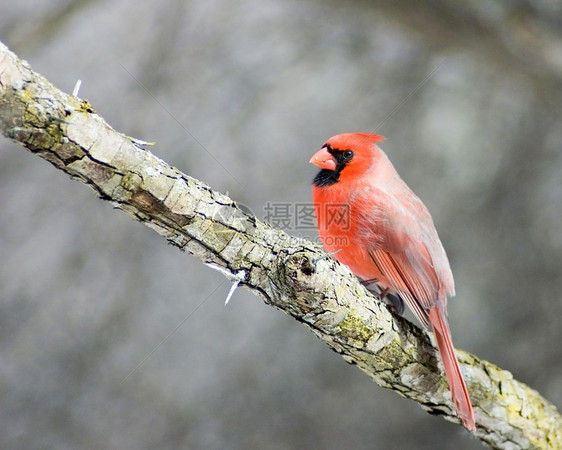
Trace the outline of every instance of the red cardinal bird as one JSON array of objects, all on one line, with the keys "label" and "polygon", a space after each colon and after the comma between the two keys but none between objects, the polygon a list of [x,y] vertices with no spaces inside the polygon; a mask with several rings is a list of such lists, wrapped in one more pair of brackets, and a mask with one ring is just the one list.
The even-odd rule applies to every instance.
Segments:
[{"label": "red cardinal bird", "polygon": [[447,295],[454,296],[454,281],[447,257],[427,208],[402,180],[386,155],[376,144],[385,137],[364,133],[334,135],[309,161],[321,168],[313,183],[313,198],[319,235],[327,252],[333,252],[336,259],[349,267],[354,274],[368,284],[375,279],[382,297],[387,296],[400,312],[403,307],[403,299],[423,325],[433,331],[456,408],[464,426],[470,430],[476,429],[471,401],[454,352],[446,311]]}]

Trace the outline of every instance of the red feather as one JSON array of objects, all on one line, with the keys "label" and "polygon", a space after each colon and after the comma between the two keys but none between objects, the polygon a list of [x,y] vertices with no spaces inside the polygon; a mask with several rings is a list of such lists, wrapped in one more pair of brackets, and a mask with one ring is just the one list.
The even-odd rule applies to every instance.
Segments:
[{"label": "red feather", "polygon": [[454,296],[454,281],[447,257],[427,208],[402,180],[385,154],[375,143],[384,140],[382,136],[363,133],[340,134],[330,139],[310,160],[322,169],[315,179],[313,187],[313,197],[319,235],[327,252],[335,252],[334,257],[349,267],[355,275],[364,280],[376,280],[381,291],[385,289],[403,299],[423,325],[433,331],[455,405],[465,428],[475,430],[474,415],[469,395],[456,358],[446,315],[447,295]]}]

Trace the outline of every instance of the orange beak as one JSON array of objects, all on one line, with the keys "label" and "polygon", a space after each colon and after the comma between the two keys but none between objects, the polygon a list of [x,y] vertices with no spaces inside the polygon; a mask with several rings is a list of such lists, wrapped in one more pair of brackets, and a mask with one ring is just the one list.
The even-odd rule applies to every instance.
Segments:
[{"label": "orange beak", "polygon": [[334,156],[329,153],[326,147],[323,147],[322,149],[315,153],[309,162],[323,169],[335,170],[337,164]]}]

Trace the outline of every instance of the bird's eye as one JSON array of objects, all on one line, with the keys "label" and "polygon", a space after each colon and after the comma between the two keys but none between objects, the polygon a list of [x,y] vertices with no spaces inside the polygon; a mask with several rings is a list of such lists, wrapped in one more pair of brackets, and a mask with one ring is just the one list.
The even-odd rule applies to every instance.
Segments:
[{"label": "bird's eye", "polygon": [[343,152],[343,155],[344,159],[346,162],[351,160],[352,159],[354,155],[353,151],[349,150],[347,150]]}]

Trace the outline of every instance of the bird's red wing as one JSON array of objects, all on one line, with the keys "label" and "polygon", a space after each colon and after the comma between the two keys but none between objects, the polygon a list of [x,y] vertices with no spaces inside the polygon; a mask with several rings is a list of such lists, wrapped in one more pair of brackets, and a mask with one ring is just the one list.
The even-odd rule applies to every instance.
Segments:
[{"label": "bird's red wing", "polygon": [[[410,212],[411,208],[404,208],[401,202],[381,190],[370,188],[368,194],[373,206],[362,205],[361,228],[366,236],[371,235],[377,238],[366,243],[371,259],[388,282],[390,290],[399,294],[422,323],[427,326],[429,322],[429,310],[439,301],[443,283],[436,270],[433,257],[425,241],[431,246],[435,238],[439,244],[436,250],[444,252],[437,238],[428,233],[423,215],[429,214],[421,202],[415,197],[419,211],[417,215]],[[449,271],[448,262],[445,271]]]},{"label": "bird's red wing", "polygon": [[414,314],[425,327],[429,327],[429,307],[433,302],[429,296],[427,291],[415,276],[412,276],[410,270],[405,268],[401,263],[397,262],[396,256],[386,252],[381,249],[374,249],[369,252],[370,256],[377,267],[390,284],[391,292],[398,294],[403,299]]}]

